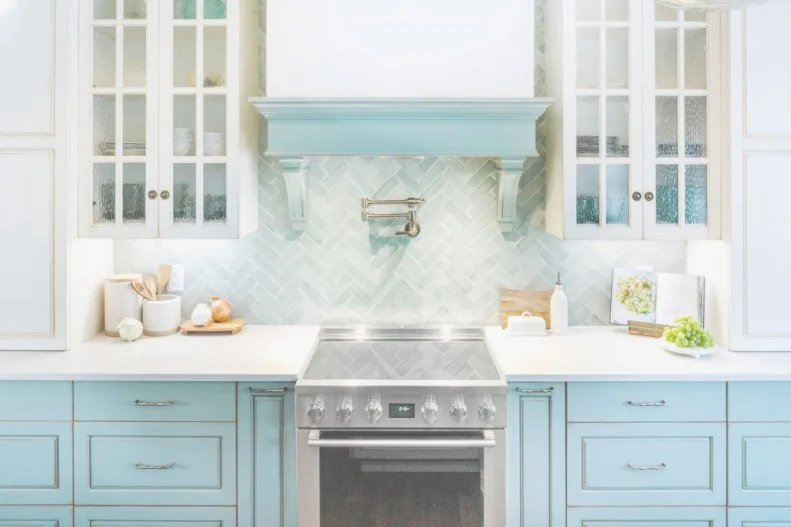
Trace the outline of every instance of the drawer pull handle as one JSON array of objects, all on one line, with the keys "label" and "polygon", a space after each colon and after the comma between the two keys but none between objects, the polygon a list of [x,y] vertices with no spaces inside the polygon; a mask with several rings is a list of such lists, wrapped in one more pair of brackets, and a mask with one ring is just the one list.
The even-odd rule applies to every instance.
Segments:
[{"label": "drawer pull handle", "polygon": [[667,401],[661,400],[660,401],[648,402],[641,402],[627,401],[627,405],[638,407],[663,407],[667,405]]},{"label": "drawer pull handle", "polygon": [[172,406],[176,402],[172,400],[164,401],[153,401],[155,402],[143,401],[138,399],[134,401],[133,405],[140,407],[163,407]]},{"label": "drawer pull handle", "polygon": [[171,463],[173,462],[163,465],[150,465],[142,463],[136,463],[133,467],[137,470],[167,470],[171,469],[175,467],[175,463]]},{"label": "drawer pull handle", "polygon": [[282,394],[288,391],[288,387],[276,388],[269,388],[267,389],[250,387],[248,389],[251,394]]},{"label": "drawer pull handle", "polygon": [[635,465],[631,463],[628,463],[627,467],[632,470],[637,471],[655,471],[666,470],[669,466],[665,463],[661,463],[658,465],[653,465],[645,466]]},{"label": "drawer pull handle", "polygon": [[548,387],[550,388],[538,389],[532,389],[516,388],[517,393],[532,394],[546,394],[553,393],[555,387]]}]

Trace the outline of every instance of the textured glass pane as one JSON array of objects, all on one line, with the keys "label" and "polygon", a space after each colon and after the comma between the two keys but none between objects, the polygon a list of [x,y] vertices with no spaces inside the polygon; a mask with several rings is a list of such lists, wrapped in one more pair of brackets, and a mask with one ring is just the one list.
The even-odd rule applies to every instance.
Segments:
[{"label": "textured glass pane", "polygon": [[111,163],[96,163],[93,168],[93,196],[92,200],[93,210],[93,224],[100,224],[113,223],[115,219],[115,165]]},{"label": "textured glass pane", "polygon": [[204,73],[203,87],[216,87],[225,86],[226,82],[226,31],[225,27],[206,27],[204,30]]},{"label": "textured glass pane", "polygon": [[678,166],[674,165],[658,165],[656,173],[656,223],[661,224],[678,224]]},{"label": "textured glass pane", "polygon": [[144,156],[146,151],[146,100],[144,95],[125,95],[123,101],[123,109],[124,113],[123,124],[123,155],[128,156]]},{"label": "textured glass pane", "polygon": [[146,27],[127,27],[123,29],[124,40],[123,51],[123,85],[126,87],[145,87],[146,83]]},{"label": "textured glass pane", "polygon": [[606,19],[609,21],[625,21],[629,20],[629,0],[605,0]]},{"label": "textured glass pane", "polygon": [[123,168],[122,217],[124,223],[143,223],[145,220],[145,202],[146,198],[145,164],[141,163],[124,163]]},{"label": "textured glass pane", "polygon": [[606,198],[606,222],[609,224],[629,224],[629,165],[607,165]]},{"label": "textured glass pane", "polygon": [[174,112],[173,121],[174,125],[173,138],[173,156],[194,156],[196,152],[195,128],[196,124],[196,97],[191,96],[174,96],[174,102],[173,106]]},{"label": "textured glass pane", "polygon": [[607,79],[607,88],[629,88],[629,31],[625,28],[619,28],[615,29],[607,29],[606,38],[607,53],[606,57]]},{"label": "textured glass pane", "polygon": [[686,29],[684,33],[685,35],[685,87],[688,89],[706,89],[707,85],[707,30],[702,28],[700,29]]},{"label": "textured glass pane", "polygon": [[174,11],[173,15],[175,19],[196,19],[196,0],[173,0]]},{"label": "textured glass pane", "polygon": [[196,87],[196,31],[195,27],[176,27],[174,30],[174,44],[173,82],[175,87]]},{"label": "textured glass pane", "polygon": [[204,222],[223,223],[227,222],[227,199],[226,166],[223,164],[206,164],[204,167],[204,180],[203,189],[204,193],[203,206],[203,216]]},{"label": "textured glass pane", "polygon": [[204,0],[204,10],[203,15],[205,19],[226,19],[226,0]]},{"label": "textured glass pane", "polygon": [[677,157],[679,153],[678,122],[678,97],[656,97],[656,157]]},{"label": "textured glass pane", "polygon": [[698,158],[707,156],[707,99],[704,95],[703,97],[686,97],[685,102],[685,132],[686,156]]},{"label": "textured glass pane", "polygon": [[678,29],[656,29],[655,51],[656,75],[656,87],[659,89],[674,89],[678,88]]},{"label": "textured glass pane", "polygon": [[655,8],[655,16],[657,21],[674,21],[678,20],[679,11],[675,9],[664,6],[657,4]]},{"label": "textured glass pane", "polygon": [[196,166],[193,164],[174,164],[173,181],[173,221],[176,223],[196,223]]},{"label": "textured glass pane", "polygon": [[600,70],[601,50],[599,32],[600,28],[579,28],[577,31],[577,59],[576,63],[577,79],[577,87],[584,89],[599,88],[601,75]]},{"label": "textured glass pane", "polygon": [[695,10],[685,10],[684,15],[685,21],[690,22],[707,22],[707,14],[705,11]]},{"label": "textured glass pane", "polygon": [[577,170],[577,215],[577,224],[599,224],[600,220],[599,205],[600,201],[599,182],[599,165],[578,165]]},{"label": "textured glass pane", "polygon": [[601,19],[601,0],[576,0],[576,19],[579,21],[597,21]]},{"label": "textured glass pane", "polygon": [[226,153],[226,105],[225,96],[221,95],[207,95],[204,100],[204,110],[203,155],[208,156],[224,156]]},{"label": "textured glass pane", "polygon": [[124,0],[124,18],[129,19],[146,19],[146,12],[147,0]]},{"label": "textured glass pane", "polygon": [[109,19],[116,19],[116,0],[94,0],[93,5],[93,17],[98,20]]},{"label": "textured glass pane", "polygon": [[93,95],[93,142],[95,155],[115,155],[115,141],[116,119],[115,95]]},{"label": "textured glass pane", "polygon": [[708,210],[707,165],[689,165],[685,167],[685,223],[691,225],[706,225],[708,222]]},{"label": "textured glass pane", "polygon": [[116,75],[116,27],[95,27],[93,30],[93,76],[92,81],[93,87],[114,87]]},{"label": "textured glass pane", "polygon": [[583,96],[585,97],[578,97],[577,104],[577,157],[597,157],[599,154],[599,134],[600,116],[599,97]]},{"label": "textured glass pane", "polygon": [[607,136],[606,149],[608,157],[629,157],[629,137],[630,133],[629,120],[629,98],[625,96],[607,97],[607,113],[606,132]]}]

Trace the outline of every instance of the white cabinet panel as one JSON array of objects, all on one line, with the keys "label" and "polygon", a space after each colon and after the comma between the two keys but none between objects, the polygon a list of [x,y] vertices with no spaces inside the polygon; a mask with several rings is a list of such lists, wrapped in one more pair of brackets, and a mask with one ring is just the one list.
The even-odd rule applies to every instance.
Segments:
[{"label": "white cabinet panel", "polygon": [[0,72],[3,72],[2,93],[0,100],[0,135],[54,135],[54,128],[55,36],[55,0],[7,0],[0,3]]},{"label": "white cabinet panel", "polygon": [[774,2],[769,4],[756,6],[744,11],[744,22],[743,27],[745,44],[743,48],[745,133],[749,136],[782,136],[791,137],[791,91],[791,68],[781,66],[788,62],[783,56],[791,47],[791,32],[788,27],[791,16],[791,2]]},{"label": "white cabinet panel", "polygon": [[0,303],[0,337],[28,336],[51,337],[54,333],[55,284],[54,280],[55,266],[53,250],[55,233],[53,201],[54,189],[54,152],[21,151],[17,152],[0,150],[0,239],[6,249],[0,263],[0,274],[3,278],[5,298],[14,300]]}]

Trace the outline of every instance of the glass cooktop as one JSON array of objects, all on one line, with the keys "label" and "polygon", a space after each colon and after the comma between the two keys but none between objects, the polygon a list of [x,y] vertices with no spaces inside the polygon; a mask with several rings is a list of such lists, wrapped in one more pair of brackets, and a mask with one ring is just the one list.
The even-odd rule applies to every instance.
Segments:
[{"label": "glass cooktop", "polygon": [[344,334],[323,331],[314,353],[303,375],[305,380],[407,380],[444,381],[468,380],[475,381],[499,380],[500,376],[481,333],[455,333],[451,330],[433,332],[404,329],[384,331],[359,328],[355,331]]}]

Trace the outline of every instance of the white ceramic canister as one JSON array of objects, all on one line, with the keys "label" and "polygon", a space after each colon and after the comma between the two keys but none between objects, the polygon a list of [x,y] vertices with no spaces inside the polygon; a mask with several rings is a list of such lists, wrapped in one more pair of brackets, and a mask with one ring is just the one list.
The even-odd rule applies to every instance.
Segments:
[{"label": "white ceramic canister", "polygon": [[105,335],[112,337],[119,337],[118,325],[126,317],[141,320],[142,297],[131,287],[132,280],[141,280],[141,274],[116,274],[105,279],[104,290],[104,305]]},{"label": "white ceramic canister", "polygon": [[158,300],[146,300],[143,304],[143,334],[149,336],[164,336],[174,334],[178,332],[181,324],[181,297],[174,295],[165,294],[160,296]]}]

